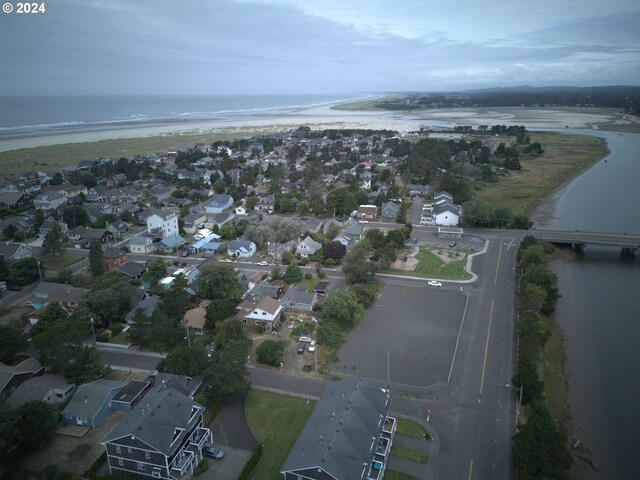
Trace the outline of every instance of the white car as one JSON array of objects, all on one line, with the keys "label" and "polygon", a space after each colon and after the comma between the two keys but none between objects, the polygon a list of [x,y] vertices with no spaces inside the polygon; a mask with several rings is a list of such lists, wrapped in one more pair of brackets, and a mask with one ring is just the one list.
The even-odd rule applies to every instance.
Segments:
[{"label": "white car", "polygon": [[232,263],[232,260],[228,258],[224,259],[223,258],[222,262],[227,263]]},{"label": "white car", "polygon": [[310,352],[314,352],[316,349],[316,341],[314,340],[312,340],[309,345],[308,350]]},{"label": "white car", "polygon": [[438,281],[432,280],[430,281],[428,281],[428,285],[434,287],[441,287],[442,285],[442,283]]},{"label": "white car", "polygon": [[261,266],[268,266],[269,264],[268,262],[263,260],[263,261],[258,262],[257,264]]}]

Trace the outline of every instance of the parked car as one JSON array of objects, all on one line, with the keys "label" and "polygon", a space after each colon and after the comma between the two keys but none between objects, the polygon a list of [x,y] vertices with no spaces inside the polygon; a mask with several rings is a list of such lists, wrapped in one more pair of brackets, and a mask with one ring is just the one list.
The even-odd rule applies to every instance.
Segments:
[{"label": "parked car", "polygon": [[458,242],[454,241],[450,243],[449,246],[449,247],[453,248],[457,246],[457,243]]},{"label": "parked car", "polygon": [[258,262],[258,265],[263,266],[268,266],[269,264],[268,262],[263,260],[263,261]]},{"label": "parked car", "polygon": [[227,263],[232,263],[232,260],[228,258],[226,258],[222,260],[222,262]]},{"label": "parked car", "polygon": [[313,369],[312,365],[308,364],[305,364],[303,367],[303,371],[305,372],[309,372],[313,370]]},{"label": "parked car", "polygon": [[21,291],[22,289],[22,287],[18,285],[9,285],[5,288],[10,291]]},{"label": "parked car", "polygon": [[181,252],[180,256],[183,257],[188,257],[189,255],[189,251],[187,250],[185,250]]},{"label": "parked car", "polygon": [[206,447],[204,448],[203,449],[203,454],[204,456],[218,460],[222,459],[224,456],[224,451],[214,447]]},{"label": "parked car", "polygon": [[297,349],[297,353],[301,355],[302,354],[304,354],[305,350],[305,345],[307,345],[303,342],[299,342],[298,345]]},{"label": "parked car", "polygon": [[314,352],[316,349],[316,341],[314,340],[312,340],[309,345],[309,349],[308,347],[309,352]]},{"label": "parked car", "polygon": [[432,281],[428,281],[428,285],[434,287],[441,287],[442,285],[442,283],[438,281],[430,280]]}]

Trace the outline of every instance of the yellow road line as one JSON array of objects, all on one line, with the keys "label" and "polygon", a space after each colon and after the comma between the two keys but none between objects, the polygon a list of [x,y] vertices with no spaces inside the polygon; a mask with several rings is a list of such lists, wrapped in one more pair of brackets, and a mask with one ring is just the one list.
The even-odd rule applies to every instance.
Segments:
[{"label": "yellow road line", "polygon": [[472,476],[473,466],[473,459],[471,459],[470,462],[469,467],[468,480],[471,480]]},{"label": "yellow road line", "polygon": [[502,241],[500,241],[500,245],[498,258],[497,262],[495,275],[494,280],[494,286],[496,286],[497,282],[498,275],[501,257],[502,245]]},{"label": "yellow road line", "polygon": [[480,394],[484,393],[483,392],[484,379],[487,359],[490,334],[491,328],[494,303],[494,302],[492,299],[490,310],[489,322],[488,327],[485,346],[484,359],[483,363],[481,380],[480,389]]}]

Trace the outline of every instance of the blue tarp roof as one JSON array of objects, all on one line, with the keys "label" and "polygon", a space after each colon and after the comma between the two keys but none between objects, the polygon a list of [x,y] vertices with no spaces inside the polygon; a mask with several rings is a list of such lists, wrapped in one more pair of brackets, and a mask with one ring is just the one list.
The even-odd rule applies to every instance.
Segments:
[{"label": "blue tarp roof", "polygon": [[191,243],[191,248],[195,249],[199,249],[205,247],[203,246],[215,240],[217,240],[221,238],[220,236],[214,233],[211,233],[211,234],[202,239],[197,241],[192,244]]},{"label": "blue tarp roof", "polygon": [[216,242],[210,242],[199,248],[201,248],[207,250],[214,250],[216,251],[220,249],[220,244]]}]

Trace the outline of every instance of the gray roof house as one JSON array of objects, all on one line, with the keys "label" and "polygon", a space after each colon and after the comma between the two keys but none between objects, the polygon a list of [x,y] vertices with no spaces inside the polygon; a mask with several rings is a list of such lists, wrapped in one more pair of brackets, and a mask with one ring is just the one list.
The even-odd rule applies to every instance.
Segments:
[{"label": "gray roof house", "polygon": [[116,396],[127,384],[127,382],[103,379],[100,379],[93,382],[85,384],[79,386],[70,402],[62,412],[62,422],[67,424],[85,426],[94,428],[102,424],[112,409],[111,402]]},{"label": "gray roof house", "polygon": [[7,243],[0,243],[0,256],[3,256],[7,262],[11,262],[32,256],[32,248],[23,244],[5,242]]},{"label": "gray roof house", "polygon": [[395,418],[388,416],[391,399],[389,392],[370,380],[357,377],[351,377],[327,385],[315,408],[281,468],[280,472],[286,480],[310,479],[325,480],[375,480],[383,478],[394,437],[396,428]]},{"label": "gray roof house", "polygon": [[154,387],[147,395],[143,402],[139,403],[102,442],[106,451],[110,474],[130,476],[141,478],[178,479],[186,475],[192,476],[195,468],[203,459],[202,450],[206,443],[213,440],[211,431],[203,425],[204,407],[183,394],[171,388],[161,389]]},{"label": "gray roof house", "polygon": [[232,206],[234,202],[234,200],[231,196],[222,194],[217,194],[210,197],[210,202],[204,206],[206,213],[222,213],[223,210]]},{"label": "gray roof house", "polygon": [[64,377],[60,375],[50,374],[45,374],[29,378],[19,386],[15,390],[8,400],[12,407],[17,408],[29,401],[36,400],[44,401],[51,404],[57,404],[61,403],[66,399],[73,389],[73,385],[68,383]]},{"label": "gray roof house", "polygon": [[306,238],[299,243],[296,249],[296,255],[306,258],[312,256],[318,250],[323,246],[311,238],[312,237],[307,236]]},{"label": "gray roof house", "polygon": [[184,375],[179,375],[168,373],[159,372],[156,377],[154,387],[161,390],[171,388],[191,398],[195,397],[195,394],[202,384],[202,378],[197,376],[192,377]]},{"label": "gray roof house", "polygon": [[241,258],[248,258],[252,256],[256,251],[256,247],[255,243],[249,240],[233,240],[228,244],[227,251],[228,256],[232,257]]},{"label": "gray roof house", "polygon": [[317,299],[317,296],[315,292],[309,293],[305,287],[296,285],[291,287],[280,300],[284,309],[299,311],[312,311]]},{"label": "gray roof house", "polygon": [[393,218],[397,217],[400,211],[400,205],[393,202],[382,203],[381,210],[381,217]]},{"label": "gray roof house", "polygon": [[35,376],[41,375],[44,373],[44,369],[37,359],[31,357],[24,360],[17,365],[13,366],[6,365],[0,361],[0,394],[10,395],[26,380]]}]

